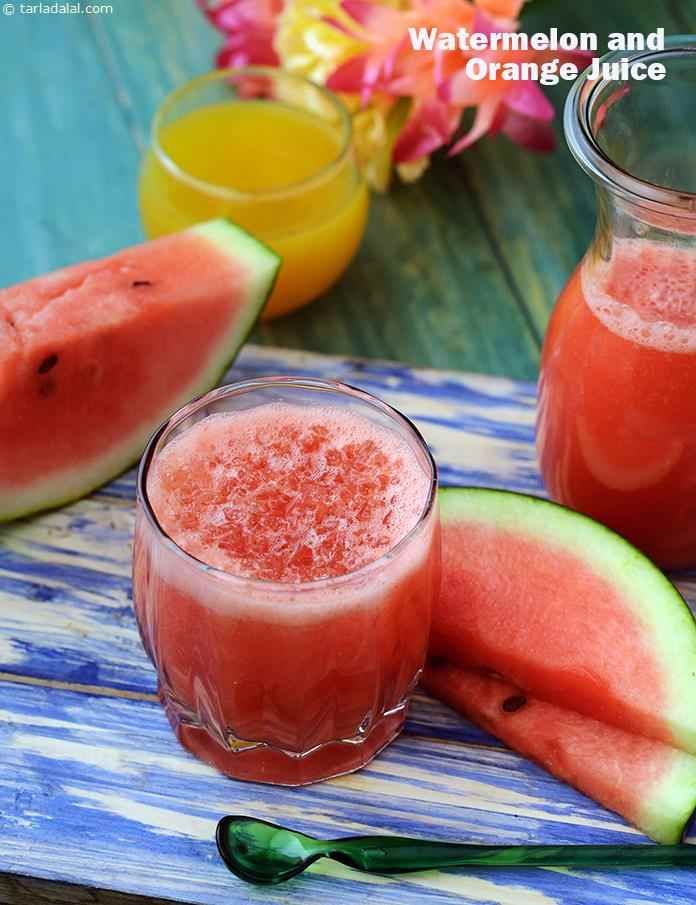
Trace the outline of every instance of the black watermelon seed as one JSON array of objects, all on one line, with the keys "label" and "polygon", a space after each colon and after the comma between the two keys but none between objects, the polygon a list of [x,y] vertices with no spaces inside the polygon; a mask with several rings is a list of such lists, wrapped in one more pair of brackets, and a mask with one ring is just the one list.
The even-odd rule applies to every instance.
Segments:
[{"label": "black watermelon seed", "polygon": [[502,706],[503,711],[510,713],[515,712],[522,708],[527,702],[525,695],[516,695],[507,698],[503,701]]},{"label": "black watermelon seed", "polygon": [[45,374],[55,367],[59,359],[57,354],[51,354],[44,359],[40,364],[38,368],[38,374]]},{"label": "black watermelon seed", "polygon": [[148,287],[152,285],[151,281],[145,280],[138,280],[132,282],[132,287],[135,288],[144,287]]}]

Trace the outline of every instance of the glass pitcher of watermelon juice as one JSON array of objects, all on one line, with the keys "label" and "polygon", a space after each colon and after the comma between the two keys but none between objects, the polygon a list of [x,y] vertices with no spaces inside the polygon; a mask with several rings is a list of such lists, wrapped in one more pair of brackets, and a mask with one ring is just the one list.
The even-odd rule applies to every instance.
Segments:
[{"label": "glass pitcher of watermelon juice", "polygon": [[295,786],[351,771],[365,764],[398,733],[426,655],[432,601],[438,587],[440,562],[435,465],[425,443],[411,422],[377,398],[339,383],[279,377],[244,381],[218,389],[180,410],[153,436],[140,467],[134,561],[134,603],[143,642],[157,669],[161,699],[178,738],[191,751],[233,777]]},{"label": "glass pitcher of watermelon juice", "polygon": [[542,358],[537,439],[542,473],[549,492],[556,499],[599,520],[628,538],[666,568],[696,564],[696,38],[670,38],[664,51],[633,55],[664,64],[667,76],[661,81],[592,81],[582,74],[569,93],[565,113],[565,129],[569,146],[579,164],[596,181],[598,216],[595,236],[585,256],[561,294],[547,330]]}]

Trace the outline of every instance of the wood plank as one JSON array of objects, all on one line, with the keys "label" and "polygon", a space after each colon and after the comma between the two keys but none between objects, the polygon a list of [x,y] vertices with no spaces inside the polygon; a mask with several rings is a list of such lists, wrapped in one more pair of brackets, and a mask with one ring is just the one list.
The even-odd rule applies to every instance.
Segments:
[{"label": "wood plank", "polygon": [[250,889],[228,874],[216,855],[213,839],[215,823],[223,813],[248,813],[294,826],[319,836],[377,832],[422,835],[441,840],[467,839],[483,843],[543,841],[562,843],[639,841],[643,838],[620,820],[509,751],[484,744],[458,744],[404,735],[362,772],[300,790],[231,782],[187,754],[175,743],[160,707],[155,703],[122,700],[0,683],[0,743],[4,752],[0,773],[0,812],[4,815],[0,870],[112,888],[189,902],[250,901],[257,903],[363,903],[367,895],[381,903],[485,902],[538,905],[556,902],[622,904],[632,888],[635,903],[686,904],[696,893],[696,878],[686,871],[608,872],[506,871],[503,875],[490,870],[431,872],[397,879],[363,877],[322,862],[307,878],[278,889]]},{"label": "wood plank", "polygon": [[[595,222],[595,198],[593,183],[578,167],[566,146],[562,128],[562,108],[568,89],[567,82],[546,90],[556,109],[557,150],[549,155],[526,153],[504,139],[484,139],[459,159],[460,178],[476,197],[485,223],[499,250],[502,262],[516,290],[524,300],[537,335],[543,334],[550,311],[560,290],[590,242]],[[568,31],[595,31],[606,46],[605,37],[612,31],[653,31],[662,25],[669,35],[696,31],[696,4],[675,2],[654,4],[636,3],[631,0],[589,0],[580,4],[563,4],[561,17],[558,3],[534,1],[525,7],[522,17],[524,29],[531,32],[556,26]]]},{"label": "wood plank", "polygon": [[[385,198],[374,198],[367,237],[360,254],[340,285],[309,309],[256,329],[256,341],[324,352],[398,358],[417,365],[466,368],[530,379],[535,375],[538,341],[528,324],[526,314],[501,271],[489,237],[481,229],[476,208],[457,177],[456,167],[440,163],[415,187],[401,187]],[[119,9],[118,15],[91,19],[98,46],[114,84],[115,97],[130,128],[140,144],[145,141],[151,116],[165,95],[187,79],[210,68],[218,38],[192,4],[150,4]]]},{"label": "wood plank", "polygon": [[481,229],[476,213],[453,168],[440,160],[416,186],[398,186],[387,197],[374,197],[367,236],[358,257],[340,284],[311,308],[277,323],[262,325],[254,335],[260,341],[297,348],[306,348],[336,354],[355,354],[397,358],[418,366],[463,369],[532,380],[536,375],[538,344],[499,267],[494,253]]}]

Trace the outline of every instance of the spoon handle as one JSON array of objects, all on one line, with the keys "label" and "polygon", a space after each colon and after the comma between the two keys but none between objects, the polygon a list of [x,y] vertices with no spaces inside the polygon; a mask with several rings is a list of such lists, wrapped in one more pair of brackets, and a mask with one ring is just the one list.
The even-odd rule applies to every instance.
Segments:
[{"label": "spoon handle", "polygon": [[512,866],[561,867],[572,868],[691,866],[696,865],[696,845],[534,845],[528,846],[496,845],[492,846],[420,841],[401,837],[374,837],[366,836],[339,839],[326,843],[325,855],[360,870],[384,873],[393,873],[459,866],[508,867]]}]

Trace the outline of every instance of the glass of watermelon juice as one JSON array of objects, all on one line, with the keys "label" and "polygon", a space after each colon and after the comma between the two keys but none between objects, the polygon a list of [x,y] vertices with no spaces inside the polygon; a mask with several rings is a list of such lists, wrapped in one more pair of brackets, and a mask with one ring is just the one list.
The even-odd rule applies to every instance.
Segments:
[{"label": "glass of watermelon juice", "polygon": [[370,394],[335,382],[285,377],[249,379],[217,389],[180,410],[153,436],[140,465],[134,558],[134,604],[143,643],[158,672],[160,697],[179,740],[196,755],[233,777],[289,785],[305,784],[361,768],[401,730],[408,700],[424,664],[433,600],[439,585],[440,557],[435,464],[422,437],[406,417]]},{"label": "glass of watermelon juice", "polygon": [[[644,63],[662,63],[667,76],[660,81],[579,77],[569,93],[565,113],[565,134],[574,157],[596,184],[598,203],[597,227],[592,243],[558,299],[545,337],[540,380],[540,401],[537,436],[542,474],[549,492],[557,500],[604,523],[626,537],[665,568],[696,565],[696,130],[696,36],[669,38],[663,51],[634,54]],[[608,64],[627,54],[618,51],[604,59]]]}]

